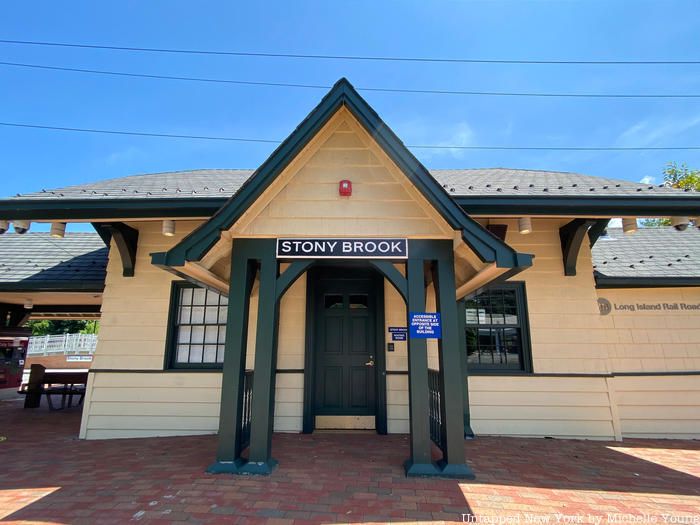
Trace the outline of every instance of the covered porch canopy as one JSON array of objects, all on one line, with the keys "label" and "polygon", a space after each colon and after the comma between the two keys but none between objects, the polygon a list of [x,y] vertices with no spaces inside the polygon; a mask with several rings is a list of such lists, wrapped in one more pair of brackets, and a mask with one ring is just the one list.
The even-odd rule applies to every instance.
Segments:
[{"label": "covered porch canopy", "polygon": [[[270,455],[274,403],[279,301],[296,279],[318,262],[313,256],[288,258],[277,252],[276,245],[279,238],[318,239],[405,239],[407,252],[401,256],[365,259],[394,286],[406,303],[407,312],[426,312],[426,287],[434,288],[436,310],[442,315],[442,337],[439,342],[441,416],[440,446],[444,458],[438,465],[431,461],[427,345],[425,339],[408,339],[411,452],[405,468],[408,475],[470,476],[463,449],[466,392],[463,318],[458,315],[458,300],[491,282],[508,278],[533,264],[531,255],[518,253],[472,219],[453,200],[345,79],[341,79],[297,128],[213,217],[168,251],[152,254],[152,263],[186,279],[227,294],[229,300],[217,461],[210,469],[215,472],[269,473],[276,463]],[[250,293],[257,275],[259,287],[249,454],[246,461],[241,455],[248,440],[242,428],[244,375]],[[338,197],[338,183],[347,179],[354,184],[352,196]]]},{"label": "covered porch canopy", "polygon": [[22,327],[27,320],[54,319],[99,319],[106,272],[108,249],[97,234],[87,233],[72,233],[61,239],[52,239],[48,233],[27,233],[22,235],[6,233],[0,237],[0,336]]}]

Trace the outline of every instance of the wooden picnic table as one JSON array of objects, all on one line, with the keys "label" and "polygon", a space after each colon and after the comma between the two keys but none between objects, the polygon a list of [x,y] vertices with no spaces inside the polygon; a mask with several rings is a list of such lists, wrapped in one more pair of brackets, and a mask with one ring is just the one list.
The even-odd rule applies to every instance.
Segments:
[{"label": "wooden picnic table", "polygon": [[[76,406],[80,405],[84,399],[88,375],[88,371],[74,371],[70,370],[52,371],[47,371],[43,365],[37,364],[31,364],[28,383],[20,388],[20,392],[26,394],[24,408],[39,408],[41,401],[41,396],[45,393],[50,410],[59,410],[73,406],[74,397],[78,398]],[[55,405],[51,397],[56,395],[60,396],[60,405]]]}]

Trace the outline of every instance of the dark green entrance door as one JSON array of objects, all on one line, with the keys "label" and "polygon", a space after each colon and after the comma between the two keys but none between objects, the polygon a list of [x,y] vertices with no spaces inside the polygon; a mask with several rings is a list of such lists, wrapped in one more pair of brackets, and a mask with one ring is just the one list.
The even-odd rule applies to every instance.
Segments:
[{"label": "dark green entrance door", "polygon": [[314,373],[315,377],[314,410],[315,415],[376,415],[376,378],[377,364],[376,341],[376,312],[377,304],[376,281],[371,274],[360,269],[340,268],[320,270],[314,283],[315,336],[314,341]]}]

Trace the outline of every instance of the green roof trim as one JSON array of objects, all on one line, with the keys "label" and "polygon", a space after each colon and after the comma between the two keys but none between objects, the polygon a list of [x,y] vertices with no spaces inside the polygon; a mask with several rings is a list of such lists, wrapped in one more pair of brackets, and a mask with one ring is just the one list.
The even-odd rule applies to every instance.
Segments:
[{"label": "green roof trim", "polygon": [[85,200],[81,199],[10,199],[0,200],[0,219],[13,220],[29,220],[38,221],[60,219],[76,219],[97,221],[101,219],[138,219],[171,217],[176,218],[209,217],[230,199],[209,197],[195,199],[173,198],[150,199],[146,198]]},{"label": "green roof trim", "polygon": [[689,287],[700,287],[700,277],[629,277],[607,276],[600,273],[594,270],[594,277],[597,289],[632,288],[656,288]]},{"label": "green roof trim", "polygon": [[457,196],[453,199],[469,214],[482,216],[487,215],[527,215],[538,216],[557,215],[573,217],[583,215],[595,217],[603,217],[631,215],[640,217],[657,216],[695,216],[700,213],[700,199],[695,193],[689,194],[685,193],[673,194],[666,194],[617,196],[605,195],[585,196],[581,195],[499,196],[480,195],[472,197]]},{"label": "green roof trim", "polygon": [[168,252],[152,254],[152,263],[159,266],[182,266],[187,261],[199,261],[218,240],[222,231],[230,228],[320,130],[341,107],[346,107],[406,176],[441,215],[452,228],[461,230],[463,239],[483,262],[494,263],[501,268],[524,268],[532,265],[532,255],[518,253],[468,216],[413,155],[363,98],[357,92],[347,79],[341,78],[313,110],[212,218],[191,233]]}]

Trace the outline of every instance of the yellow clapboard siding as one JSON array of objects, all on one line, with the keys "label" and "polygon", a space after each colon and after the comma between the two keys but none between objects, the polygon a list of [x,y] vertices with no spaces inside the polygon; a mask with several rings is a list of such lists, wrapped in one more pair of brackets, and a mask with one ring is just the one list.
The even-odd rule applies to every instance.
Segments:
[{"label": "yellow clapboard siding", "polygon": [[531,406],[520,404],[513,406],[497,406],[493,405],[477,405],[471,407],[471,416],[476,420],[531,420],[545,421],[549,420],[566,421],[575,421],[579,420],[592,421],[611,421],[611,413],[608,405],[604,406],[554,406],[543,404],[536,406]]},{"label": "yellow clapboard siding", "polygon": [[[320,235],[355,236],[367,235],[452,238],[453,231],[347,110],[343,108],[338,111],[272,185],[268,187],[257,203],[233,228],[233,235],[292,236]],[[338,181],[348,178],[354,184],[352,197],[346,198],[338,196]],[[348,126],[349,130],[337,131],[340,126]]]},{"label": "yellow clapboard siding", "polygon": [[100,372],[94,373],[94,386],[98,388],[106,387],[125,388],[190,388],[194,387],[205,388],[221,388],[222,371],[213,371],[211,372],[193,372],[143,373],[104,373]]},{"label": "yellow clapboard siding", "polygon": [[506,376],[470,376],[469,381],[470,389],[476,392],[480,391],[497,392],[514,392],[519,393],[532,392],[607,392],[604,378],[596,377],[569,377],[524,376],[520,377]]},{"label": "yellow clapboard siding", "polygon": [[184,389],[175,387],[171,388],[166,387],[162,388],[149,388],[147,385],[140,388],[134,387],[129,388],[113,387],[97,387],[93,389],[92,398],[92,402],[154,402],[171,403],[175,404],[180,403],[220,403],[220,389],[203,387],[192,387]]},{"label": "yellow clapboard siding", "polygon": [[216,433],[216,430],[195,430],[191,429],[169,430],[160,429],[156,430],[136,429],[138,430],[128,429],[88,429],[85,435],[85,439],[122,439],[133,438],[156,437],[188,436],[199,435],[207,435]]},{"label": "yellow clapboard siding", "polygon": [[216,431],[218,428],[218,417],[188,416],[190,417],[166,416],[138,416],[134,415],[124,416],[105,416],[91,415],[88,422],[88,430],[106,430],[111,429],[122,430],[126,429],[159,431],[161,430]]},{"label": "yellow clapboard siding", "polygon": [[197,416],[214,417],[218,419],[219,415],[220,403],[189,403],[185,402],[171,403],[160,403],[144,401],[140,402],[98,402],[92,401],[90,412],[91,417],[98,416],[174,416],[182,418]]},{"label": "yellow clapboard siding", "polygon": [[567,438],[613,439],[614,434],[611,422],[599,421],[573,421],[551,420],[511,420],[507,421],[497,420],[473,420],[472,424],[474,433],[484,435],[495,435],[533,437],[550,436],[554,437]]}]

